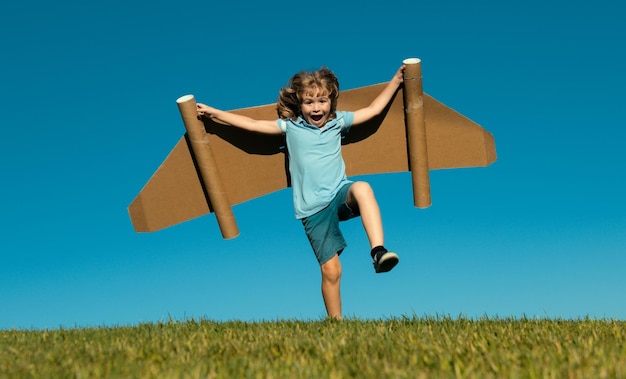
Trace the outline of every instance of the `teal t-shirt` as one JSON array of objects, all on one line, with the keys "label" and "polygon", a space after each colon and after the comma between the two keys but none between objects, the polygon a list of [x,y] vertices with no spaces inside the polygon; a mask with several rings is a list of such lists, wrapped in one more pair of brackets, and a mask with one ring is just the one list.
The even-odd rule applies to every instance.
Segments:
[{"label": "teal t-shirt", "polygon": [[309,124],[300,117],[295,121],[288,119],[282,119],[276,120],[280,128],[285,134],[288,152],[295,214],[297,219],[302,219],[314,214],[326,207],[344,184],[350,182],[346,177],[345,166],[341,151],[341,145],[342,135],[348,132],[353,123],[354,113],[337,111],[335,118],[327,122],[322,129]]}]

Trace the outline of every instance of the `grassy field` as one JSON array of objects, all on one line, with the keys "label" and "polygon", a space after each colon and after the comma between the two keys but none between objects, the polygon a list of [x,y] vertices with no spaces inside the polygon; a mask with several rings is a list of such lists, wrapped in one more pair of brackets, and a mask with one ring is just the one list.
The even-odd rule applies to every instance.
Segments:
[{"label": "grassy field", "polygon": [[626,378],[626,322],[611,320],[494,319],[486,318],[476,320],[442,317],[403,318],[380,320],[237,322],[218,322],[207,320],[172,321],[127,327],[44,330],[0,330],[0,378],[437,378]]}]

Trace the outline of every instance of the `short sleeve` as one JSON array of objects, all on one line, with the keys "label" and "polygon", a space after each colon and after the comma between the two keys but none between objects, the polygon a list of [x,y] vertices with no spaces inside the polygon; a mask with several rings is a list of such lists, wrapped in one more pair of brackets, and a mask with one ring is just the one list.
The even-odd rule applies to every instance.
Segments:
[{"label": "short sleeve", "polygon": [[337,118],[339,125],[341,128],[341,132],[344,134],[348,132],[350,128],[353,124],[354,118],[354,112],[344,111],[337,111]]},{"label": "short sleeve", "polygon": [[287,123],[282,119],[277,119],[277,121],[276,121],[280,130],[281,130],[283,134],[286,133],[287,127]]}]

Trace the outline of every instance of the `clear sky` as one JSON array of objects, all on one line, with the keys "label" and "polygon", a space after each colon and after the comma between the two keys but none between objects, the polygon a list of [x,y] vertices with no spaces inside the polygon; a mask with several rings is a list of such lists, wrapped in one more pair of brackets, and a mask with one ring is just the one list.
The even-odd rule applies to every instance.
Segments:
[{"label": "clear sky", "polygon": [[425,315],[626,319],[626,168],[624,107],[626,83],[624,48],[626,29],[618,2],[524,1],[381,1],[365,6],[356,1],[317,2],[111,1],[105,3],[38,0],[3,4],[0,14],[0,167],[2,174],[0,248],[0,328],[45,328],[124,325],[194,317],[221,320],[319,319],[324,316],[319,270],[299,222],[294,219],[289,188],[234,207],[241,236],[223,241],[213,214],[152,233],[135,233],[126,209],[185,131],[175,100],[186,93],[218,108],[233,109],[275,103],[278,91],[295,72],[327,65],[338,75],[343,90],[388,81],[405,58],[421,58],[425,92],[489,130],[495,137],[498,160],[489,167],[430,171],[432,206],[424,210],[413,207],[409,173],[364,176],[375,189],[383,213],[387,246],[400,254],[400,263],[391,273],[374,275],[364,232],[358,219],[342,224],[349,245],[343,255],[343,308],[345,317],[380,318]]}]

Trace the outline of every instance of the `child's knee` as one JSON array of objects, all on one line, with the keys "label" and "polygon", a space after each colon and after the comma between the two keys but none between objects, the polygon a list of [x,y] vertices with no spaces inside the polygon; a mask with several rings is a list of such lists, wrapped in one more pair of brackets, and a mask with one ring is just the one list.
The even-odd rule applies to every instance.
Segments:
[{"label": "child's knee", "polygon": [[355,182],[353,186],[354,186],[355,193],[365,196],[373,196],[374,192],[371,186],[368,182],[360,181],[359,182]]},{"label": "child's knee", "polygon": [[350,189],[350,196],[349,200],[353,200],[350,203],[355,202],[357,203],[370,200],[375,199],[374,191],[373,190],[369,183],[361,181],[353,183]]},{"label": "child's knee", "polygon": [[333,283],[339,281],[341,277],[342,273],[342,268],[341,264],[337,255],[336,255],[321,266],[322,279]]}]

